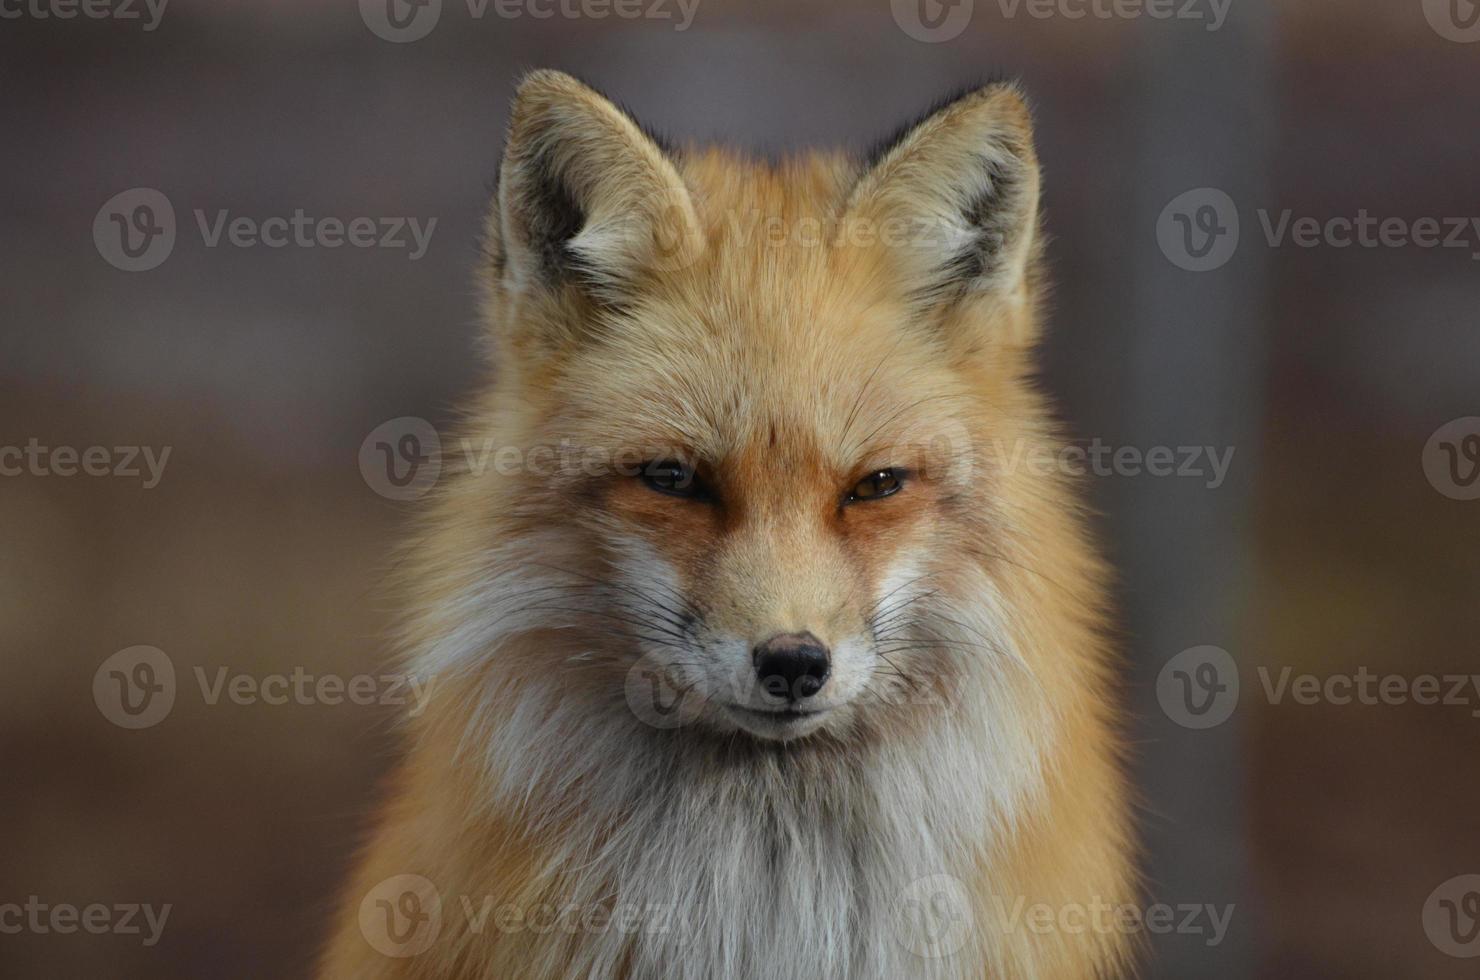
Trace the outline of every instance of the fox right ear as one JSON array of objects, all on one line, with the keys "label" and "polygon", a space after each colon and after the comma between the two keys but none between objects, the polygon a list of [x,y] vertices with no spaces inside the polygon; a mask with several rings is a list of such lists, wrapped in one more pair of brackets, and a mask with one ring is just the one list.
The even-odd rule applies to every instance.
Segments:
[{"label": "fox right ear", "polygon": [[604,97],[567,74],[545,70],[530,73],[520,84],[513,106],[495,209],[489,220],[486,249],[496,278],[515,295],[577,287],[597,302],[618,302],[647,276],[689,262],[701,244],[700,227],[688,190],[665,152],[632,119]]},{"label": "fox right ear", "polygon": [[921,310],[937,308],[968,295],[1010,297],[1022,293],[1036,253],[1039,175],[1028,108],[1014,85],[998,83],[971,91],[950,100],[882,145],[857,183],[846,207],[846,215],[868,227],[888,230],[891,226],[911,229],[902,239],[882,247],[888,270],[915,296]]}]

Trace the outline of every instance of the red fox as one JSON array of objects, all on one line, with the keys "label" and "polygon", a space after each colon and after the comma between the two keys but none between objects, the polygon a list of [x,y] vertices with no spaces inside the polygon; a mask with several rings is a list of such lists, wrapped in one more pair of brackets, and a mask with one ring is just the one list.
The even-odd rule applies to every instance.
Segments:
[{"label": "red fox", "polygon": [[774,980],[834,978],[1087,978],[1125,975],[1137,945],[1124,930],[1091,927],[1071,912],[1134,905],[1137,887],[1103,565],[1090,544],[1071,485],[1058,474],[1013,463],[1063,445],[1032,377],[1042,294],[1039,176],[1028,110],[1014,84],[992,84],[951,98],[863,158],[827,152],[767,163],[719,149],[672,149],[593,89],[560,72],[534,71],[518,87],[487,233],[482,278],[493,380],[468,411],[461,444],[492,448],[492,465],[462,467],[439,487],[420,541],[406,560],[408,669],[432,679],[429,704],[408,726],[408,747],[320,968],[321,978],[663,978]]}]

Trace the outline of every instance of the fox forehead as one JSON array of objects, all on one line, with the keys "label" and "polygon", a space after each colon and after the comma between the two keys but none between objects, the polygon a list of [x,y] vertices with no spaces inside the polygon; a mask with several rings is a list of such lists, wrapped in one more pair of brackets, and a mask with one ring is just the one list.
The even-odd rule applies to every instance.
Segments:
[{"label": "fox forehead", "polygon": [[570,353],[551,389],[566,423],[618,443],[644,439],[719,461],[759,451],[773,463],[819,460],[830,467],[855,468],[880,449],[951,415],[966,395],[942,351],[924,331],[911,328],[904,298],[888,296],[863,264],[850,261],[848,242],[837,234],[835,216],[854,174],[846,158],[822,154],[772,167],[713,149],[691,159],[684,168],[707,228],[707,246],[695,262],[656,278],[624,308],[606,313],[596,341]]},{"label": "fox forehead", "polygon": [[[757,454],[773,465],[799,466],[813,462],[828,470],[894,464],[887,454],[902,442],[928,437],[957,420],[967,398],[960,382],[896,325],[886,330],[865,311],[814,312],[810,322],[783,323],[745,311],[679,306],[633,313],[636,322],[624,333],[574,355],[553,396],[558,415],[553,424],[561,434],[639,450],[674,450],[716,463]],[[685,321],[654,330],[654,319]]]},{"label": "fox forehead", "polygon": [[693,264],[704,272],[725,271],[743,275],[775,272],[806,275],[824,268],[843,241],[835,234],[850,192],[858,178],[858,164],[844,154],[819,151],[773,163],[751,160],[721,146],[688,151],[675,162],[686,186],[692,189],[695,214],[705,230],[706,247]]}]

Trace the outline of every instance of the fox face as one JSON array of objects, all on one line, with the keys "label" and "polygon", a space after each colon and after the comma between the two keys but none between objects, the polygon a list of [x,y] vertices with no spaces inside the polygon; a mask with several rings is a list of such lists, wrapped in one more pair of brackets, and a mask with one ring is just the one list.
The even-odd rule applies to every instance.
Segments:
[{"label": "fox face", "polygon": [[1034,317],[1038,181],[1026,112],[1014,89],[992,86],[953,100],[861,161],[826,154],[771,166],[716,151],[678,153],[664,148],[603,97],[567,76],[542,71],[524,82],[515,105],[497,203],[487,229],[487,301],[499,378],[478,417],[483,439],[552,465],[463,481],[455,496],[478,508],[502,540],[503,596],[527,595],[538,601],[495,600],[508,628],[562,635],[549,649],[561,663],[613,669],[595,687],[618,691],[634,669],[668,692],[680,719],[707,731],[783,741],[821,733],[846,741],[903,719],[951,690],[954,664],[1002,652],[949,612],[952,600],[974,590],[975,556],[999,549],[1012,498],[983,441],[1032,438],[1037,411],[1023,377]]},{"label": "fox face", "polygon": [[903,640],[902,613],[932,580],[930,558],[971,515],[973,457],[960,416],[970,408],[965,382],[937,364],[927,344],[901,336],[884,298],[840,293],[807,296],[804,276],[786,298],[763,304],[701,285],[692,293],[610,314],[612,330],[631,333],[571,354],[554,398],[561,408],[541,425],[541,439],[627,460],[571,482],[548,499],[561,502],[546,519],[566,525],[592,552],[604,555],[610,595],[641,649],[642,670],[657,672],[693,722],[765,738],[794,739],[820,729],[845,730],[882,698],[898,697],[941,673]]}]

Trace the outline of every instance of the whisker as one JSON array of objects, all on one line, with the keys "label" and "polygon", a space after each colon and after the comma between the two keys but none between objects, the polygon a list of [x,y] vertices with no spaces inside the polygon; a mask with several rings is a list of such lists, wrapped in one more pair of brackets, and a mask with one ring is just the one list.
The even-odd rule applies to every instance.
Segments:
[{"label": "whisker", "polygon": [[628,585],[602,579],[589,573],[545,563],[531,562],[532,566],[545,568],[587,580],[597,584],[601,588],[626,593],[650,605],[671,617],[672,625],[686,630],[692,620],[700,618],[699,611],[684,597],[663,583],[658,584],[682,604],[681,608],[675,608],[667,602]]}]

